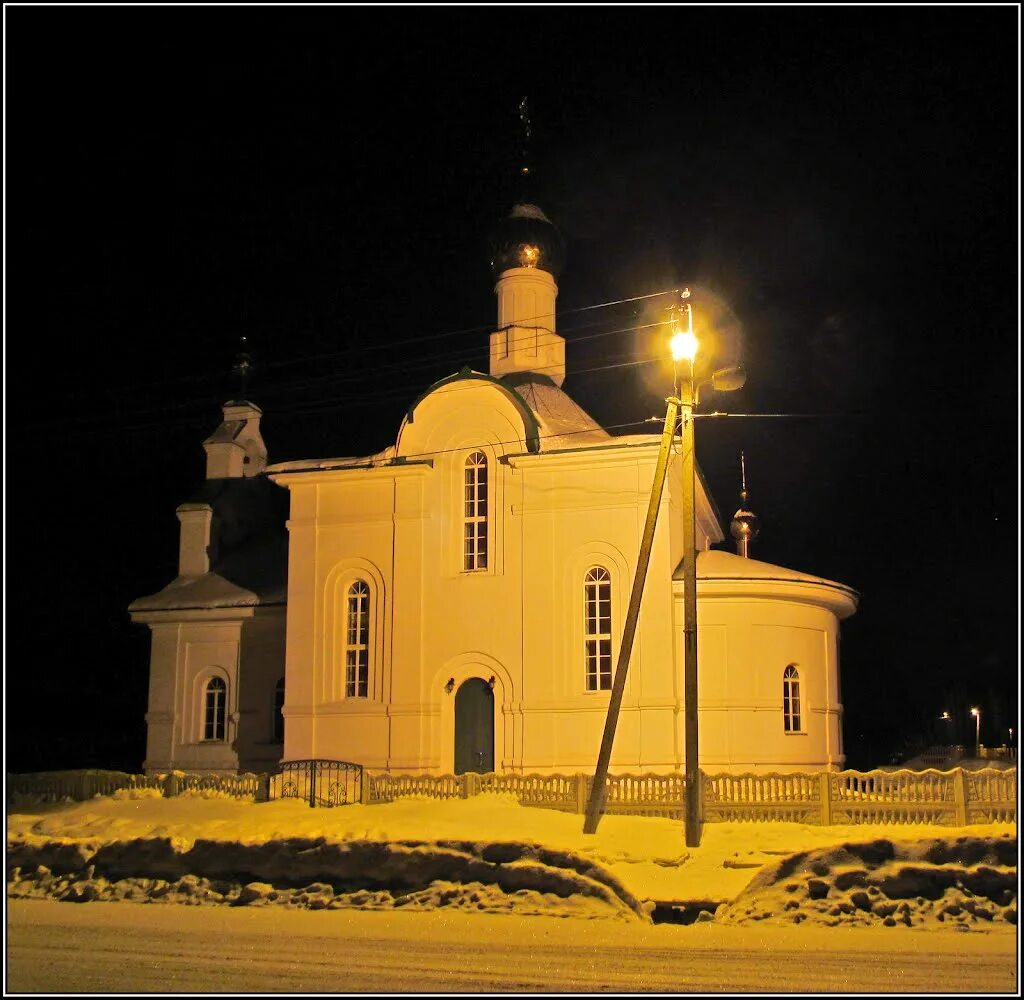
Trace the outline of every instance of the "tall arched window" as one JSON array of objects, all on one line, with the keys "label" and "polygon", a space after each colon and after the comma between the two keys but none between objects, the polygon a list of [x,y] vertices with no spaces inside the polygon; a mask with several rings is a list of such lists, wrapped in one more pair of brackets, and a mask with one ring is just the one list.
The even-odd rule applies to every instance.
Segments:
[{"label": "tall arched window", "polygon": [[206,684],[205,695],[203,740],[220,741],[225,740],[226,720],[226,696],[227,690],[225,681],[219,677],[214,677]]},{"label": "tall arched window", "polygon": [[362,580],[356,580],[350,587],[347,594],[347,617],[345,650],[346,672],[346,685],[345,692],[347,697],[368,697],[369,656],[369,612],[370,590],[368,584]]},{"label": "tall arched window", "polygon": [[604,567],[594,566],[586,573],[584,584],[585,613],[584,618],[586,691],[610,690],[612,683],[611,589],[611,576]]},{"label": "tall arched window", "polygon": [[785,669],[783,677],[783,700],[784,730],[788,733],[802,732],[801,711],[800,681],[798,672],[794,665],[790,664]]},{"label": "tall arched window", "polygon": [[285,678],[280,678],[275,687],[273,705],[273,741],[279,743],[283,742],[284,730],[284,722],[283,711],[285,691]]},{"label": "tall arched window", "polygon": [[470,455],[466,460],[464,468],[464,569],[468,571],[487,569],[487,513],[488,469],[486,456],[478,451]]}]

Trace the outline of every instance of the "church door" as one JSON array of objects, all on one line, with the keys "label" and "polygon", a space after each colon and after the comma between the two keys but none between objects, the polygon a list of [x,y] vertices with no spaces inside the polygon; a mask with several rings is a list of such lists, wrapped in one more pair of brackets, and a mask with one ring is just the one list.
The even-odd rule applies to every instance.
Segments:
[{"label": "church door", "polygon": [[489,685],[479,678],[471,678],[460,685],[455,698],[455,741],[454,770],[456,774],[469,772],[488,773],[494,771],[494,704],[493,693]]}]

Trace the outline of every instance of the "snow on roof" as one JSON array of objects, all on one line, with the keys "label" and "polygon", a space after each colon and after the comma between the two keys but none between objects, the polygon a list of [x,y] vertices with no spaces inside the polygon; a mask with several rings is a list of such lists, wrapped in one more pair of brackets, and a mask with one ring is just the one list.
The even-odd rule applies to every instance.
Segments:
[{"label": "snow on roof", "polygon": [[225,442],[229,443],[237,438],[248,421],[244,419],[239,420],[225,420],[203,441],[204,445]]},{"label": "snow on roof", "polygon": [[178,577],[156,594],[139,598],[129,605],[130,612],[241,607],[286,603],[286,586],[282,584],[260,594],[235,584],[218,573],[211,572],[198,577]]},{"label": "snow on roof", "polygon": [[565,392],[546,376],[526,373],[517,377],[507,377],[502,380],[518,393],[536,417],[541,429],[541,451],[547,451],[569,447],[584,447],[595,444],[606,444],[613,440],[611,436]]},{"label": "snow on roof", "polygon": [[[852,590],[844,585],[827,579],[754,559],[742,557],[724,550],[708,550],[699,552],[697,562],[697,575],[699,579],[714,579],[733,580],[738,579],[786,581],[809,583]],[[683,566],[681,561],[674,574],[674,579],[681,579],[683,574]]]},{"label": "snow on roof", "polygon": [[271,475],[293,471],[331,470],[336,469],[376,467],[387,465],[394,461],[396,453],[395,445],[390,445],[381,451],[369,456],[357,456],[296,460],[277,463],[267,466],[265,472]]},{"label": "snow on roof", "polygon": [[287,592],[287,567],[288,537],[284,525],[287,509],[285,492],[259,477],[250,479],[207,480],[194,496],[194,501],[209,503],[214,511],[217,553],[209,572],[199,576],[178,576],[157,593],[141,597],[129,605],[130,612],[225,608],[285,604]]},{"label": "snow on roof", "polygon": [[[738,585],[744,593],[759,589],[756,584],[763,583],[766,596],[784,599],[788,596],[800,599],[801,588],[818,588],[802,598],[829,608],[841,618],[848,617],[856,610],[860,596],[853,588],[831,580],[757,560],[742,557],[723,550],[708,550],[697,553],[697,579],[714,587],[715,592],[722,594],[723,585],[727,591],[731,585]],[[672,575],[675,582],[683,579],[683,560]]]},{"label": "snow on roof", "polygon": [[509,214],[510,218],[528,218],[546,222],[551,222],[539,206],[529,203],[521,202],[514,205]]}]

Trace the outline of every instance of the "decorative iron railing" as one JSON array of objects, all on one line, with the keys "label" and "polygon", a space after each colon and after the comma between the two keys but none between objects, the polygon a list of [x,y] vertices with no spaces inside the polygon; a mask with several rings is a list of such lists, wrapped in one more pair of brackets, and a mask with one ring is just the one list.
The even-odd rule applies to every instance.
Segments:
[{"label": "decorative iron railing", "polygon": [[324,759],[282,761],[279,772],[269,777],[268,799],[298,798],[306,800],[311,807],[320,806],[329,807],[361,802],[363,794],[363,769],[361,765],[343,761]]}]

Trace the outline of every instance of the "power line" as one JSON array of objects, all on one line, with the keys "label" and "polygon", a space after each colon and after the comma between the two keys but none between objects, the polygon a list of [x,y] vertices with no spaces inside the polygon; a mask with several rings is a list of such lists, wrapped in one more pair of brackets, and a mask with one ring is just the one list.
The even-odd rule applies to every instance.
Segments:
[{"label": "power line", "polygon": [[[401,455],[404,460],[424,458],[467,451],[465,446],[453,447],[406,454]],[[549,440],[555,438],[568,438],[583,434],[594,434],[594,427],[577,430],[538,435],[537,440]],[[318,471],[322,472],[341,471],[352,466],[337,466],[333,468],[312,467],[307,470],[291,470],[283,469],[273,474],[287,474],[291,471],[301,472],[308,471]],[[606,431],[641,425],[647,423],[646,419],[632,421],[609,425],[598,429]],[[489,447],[499,447],[522,444],[521,438],[487,443]],[[660,433],[653,432],[648,435],[655,444],[660,438]],[[610,435],[608,444],[614,444],[623,440]],[[391,462],[385,462],[380,467],[388,467]],[[368,459],[375,456],[364,456]],[[596,447],[602,447],[599,443]]]},{"label": "power line", "polygon": [[[495,330],[494,325],[489,323],[459,330],[451,331],[382,344],[372,344],[344,350],[268,364],[266,367],[277,367],[342,356],[363,350],[392,349],[413,344],[429,342],[450,337]],[[677,287],[653,293],[593,304],[563,311],[562,315],[574,314],[653,298],[677,292]],[[516,326],[522,326],[547,318],[550,313],[522,319]]]},{"label": "power line", "polygon": [[[356,357],[365,352],[393,349],[416,344],[433,342],[442,339],[487,331],[496,332],[493,322],[471,327],[384,343],[367,343],[337,351],[265,363],[256,368],[266,370],[275,369],[341,357]],[[652,293],[596,303],[561,311],[558,315],[562,317],[650,299],[677,292],[677,287]],[[226,377],[227,373],[203,372],[178,375],[145,383],[133,383],[129,389],[141,389],[192,381],[216,380]],[[516,326],[523,326],[548,317],[551,313],[522,319]],[[571,333],[579,329],[587,329],[597,324],[563,327],[563,333]],[[94,393],[70,393],[69,396],[94,395]],[[107,391],[123,391],[113,388]],[[590,338],[573,338],[579,340]]]},{"label": "power line", "polygon": [[[273,411],[275,416],[301,412],[324,412],[338,402],[357,403],[364,400],[368,403],[388,402],[400,397],[417,394],[419,384],[404,383],[388,387],[389,391],[368,396],[336,396],[316,401],[319,405],[313,409],[286,403]],[[327,386],[336,381],[362,382],[366,379],[362,376],[329,375],[318,378],[309,378],[281,384],[275,387],[268,387],[264,395],[272,398],[286,393],[295,394]],[[161,413],[194,410],[224,401],[220,397],[211,395],[174,402],[168,402],[155,407],[129,410],[127,415],[138,417]],[[574,377],[619,368],[664,361],[666,357],[655,357],[641,360],[610,364],[575,370],[571,373]],[[577,338],[573,343],[658,327],[660,322],[623,327]],[[445,361],[444,356],[413,364],[398,363],[390,367],[393,373],[408,373],[440,366]],[[541,375],[561,369],[562,364],[536,365],[533,371]],[[90,421],[105,421],[111,419],[111,415],[97,415],[78,422],[79,427]],[[122,427],[128,431],[158,424],[150,423],[144,425]],[[449,355],[456,359],[465,358],[465,351]],[[64,428],[75,427],[65,419],[59,423]],[[388,374],[388,370],[374,371],[373,375]],[[37,428],[48,426],[36,424]],[[478,356],[483,352],[475,351]]]}]

